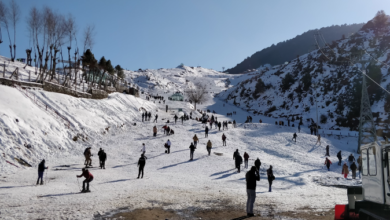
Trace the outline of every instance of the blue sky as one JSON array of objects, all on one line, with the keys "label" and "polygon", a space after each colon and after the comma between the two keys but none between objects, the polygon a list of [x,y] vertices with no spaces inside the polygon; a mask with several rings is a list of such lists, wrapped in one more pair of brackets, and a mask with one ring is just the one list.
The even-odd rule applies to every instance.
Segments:
[{"label": "blue sky", "polygon": [[[82,32],[87,24],[94,24],[96,29],[95,44],[93,52],[98,60],[103,56],[111,60],[114,65],[120,64],[123,68],[134,70],[141,68],[145,69],[170,68],[175,67],[181,63],[190,66],[200,66],[219,70],[232,67],[255,52],[284,40],[290,39],[311,29],[335,25],[358,23],[366,22],[374,17],[378,10],[383,10],[390,15],[390,0],[328,0],[324,1],[310,0],[140,0],[68,0],[64,1],[54,0],[16,0],[21,9],[21,18],[17,27],[17,58],[25,57],[25,49],[31,47],[26,24],[27,15],[33,5],[40,9],[44,6],[48,6],[58,13],[66,15],[70,13],[75,17],[78,28],[78,41],[81,46]],[[0,46],[0,54],[9,57],[8,39],[5,29],[2,27],[2,38],[4,42]],[[7,5],[10,0],[3,0]]]}]

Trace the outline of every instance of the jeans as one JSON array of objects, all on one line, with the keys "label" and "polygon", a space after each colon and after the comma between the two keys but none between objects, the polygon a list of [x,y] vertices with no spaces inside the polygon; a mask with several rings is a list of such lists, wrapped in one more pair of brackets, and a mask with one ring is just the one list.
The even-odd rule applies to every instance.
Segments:
[{"label": "jeans", "polygon": [[94,179],[92,178],[88,178],[90,179],[85,179],[83,182],[83,190],[85,190],[85,185],[87,185],[86,191],[87,190],[89,190],[89,183]]},{"label": "jeans", "polygon": [[245,168],[248,168],[248,160],[244,160],[245,164]]},{"label": "jeans", "polygon": [[142,173],[142,177],[140,178],[143,178],[144,172],[144,166],[139,166],[139,171],[138,178],[139,178],[141,173]]},{"label": "jeans", "polygon": [[352,171],[352,178],[355,179],[356,179],[356,169],[355,172],[353,169]]},{"label": "jeans", "polygon": [[246,209],[247,207],[247,213],[253,214],[253,207],[256,197],[256,191],[251,189],[247,189],[247,204]]},{"label": "jeans", "polygon": [[38,176],[37,185],[39,181],[40,178],[42,184],[43,180],[43,176],[44,172],[38,172]]},{"label": "jeans", "polygon": [[193,160],[193,155],[194,151],[190,151],[190,160]]}]

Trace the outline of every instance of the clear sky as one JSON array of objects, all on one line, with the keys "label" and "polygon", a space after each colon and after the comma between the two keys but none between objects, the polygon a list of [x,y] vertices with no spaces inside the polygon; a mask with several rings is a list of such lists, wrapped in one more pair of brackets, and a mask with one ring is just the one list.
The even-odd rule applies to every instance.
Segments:
[{"label": "clear sky", "polygon": [[[26,24],[27,15],[33,5],[42,10],[43,6],[50,6],[54,11],[66,15],[70,13],[75,17],[78,28],[78,41],[81,46],[82,32],[87,24],[96,24],[95,46],[92,51],[98,60],[103,56],[111,60],[113,65],[119,64],[124,68],[134,70],[141,68],[145,69],[170,68],[175,67],[182,63],[189,66],[200,66],[219,70],[232,67],[257,51],[276,43],[292,38],[309,30],[334,25],[358,23],[366,22],[374,17],[378,10],[383,10],[390,15],[390,0],[233,0],[83,0],[16,0],[21,9],[21,18],[17,27],[17,59],[26,57],[25,49],[31,47]],[[2,38],[4,42],[0,46],[0,54],[9,57],[8,38],[5,30],[2,26]],[[11,0],[2,0],[7,4]]]}]

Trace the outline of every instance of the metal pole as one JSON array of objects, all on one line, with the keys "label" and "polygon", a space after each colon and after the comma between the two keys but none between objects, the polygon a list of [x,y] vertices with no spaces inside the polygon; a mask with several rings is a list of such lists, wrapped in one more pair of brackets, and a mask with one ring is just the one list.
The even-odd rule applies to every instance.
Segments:
[{"label": "metal pole", "polygon": [[318,111],[317,96],[317,83],[315,83],[314,85],[313,83],[315,90],[315,96],[316,110],[316,116],[317,120],[316,125],[316,132],[318,135],[318,125],[319,127],[318,120]]}]

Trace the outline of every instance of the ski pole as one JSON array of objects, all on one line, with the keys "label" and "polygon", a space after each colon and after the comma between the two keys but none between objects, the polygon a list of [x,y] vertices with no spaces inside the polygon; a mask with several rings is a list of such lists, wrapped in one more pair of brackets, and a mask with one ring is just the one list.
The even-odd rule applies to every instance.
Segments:
[{"label": "ski pole", "polygon": [[79,185],[79,180],[76,176],[78,184],[77,185],[79,189],[79,191],[81,191],[80,184]]}]

